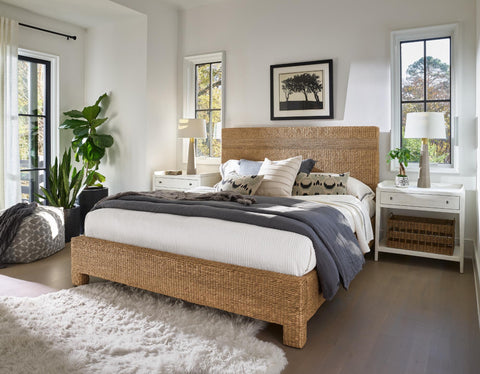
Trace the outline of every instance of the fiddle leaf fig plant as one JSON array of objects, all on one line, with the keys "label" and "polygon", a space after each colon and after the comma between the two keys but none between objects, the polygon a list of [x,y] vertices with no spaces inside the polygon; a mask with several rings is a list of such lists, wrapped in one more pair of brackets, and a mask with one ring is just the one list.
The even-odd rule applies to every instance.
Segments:
[{"label": "fiddle leaf fig plant", "polygon": [[109,96],[105,93],[98,98],[94,105],[85,107],[81,110],[73,110],[63,113],[68,117],[60,126],[60,128],[73,130],[74,137],[72,141],[72,148],[75,153],[75,161],[83,163],[85,170],[86,177],[85,184],[86,187],[103,187],[102,183],[105,181],[105,177],[97,171],[100,163],[105,154],[106,148],[113,146],[114,140],[111,135],[97,133],[97,129],[108,120],[108,117],[102,118],[98,118],[102,108],[99,104]]},{"label": "fiddle leaf fig plant", "polygon": [[402,148],[396,148],[390,151],[387,155],[387,160],[385,160],[389,163],[394,160],[397,159],[399,163],[399,174],[396,176],[402,177],[406,177],[406,172],[405,167],[408,166],[408,163],[411,158],[411,155],[410,150],[404,147],[400,147]]}]

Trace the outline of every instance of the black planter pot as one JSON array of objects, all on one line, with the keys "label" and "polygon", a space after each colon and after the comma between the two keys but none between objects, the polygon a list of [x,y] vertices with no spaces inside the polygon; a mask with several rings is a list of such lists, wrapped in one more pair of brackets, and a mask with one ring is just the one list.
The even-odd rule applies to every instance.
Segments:
[{"label": "black planter pot", "polygon": [[65,236],[65,242],[67,243],[71,241],[71,238],[80,235],[81,221],[80,206],[75,206],[74,208],[68,209],[64,209],[64,214]]},{"label": "black planter pot", "polygon": [[85,232],[84,231],[84,224],[85,218],[87,214],[93,207],[97,202],[103,198],[108,196],[108,188],[104,187],[90,187],[84,189],[79,195],[78,199],[80,207],[81,215],[81,233]]}]

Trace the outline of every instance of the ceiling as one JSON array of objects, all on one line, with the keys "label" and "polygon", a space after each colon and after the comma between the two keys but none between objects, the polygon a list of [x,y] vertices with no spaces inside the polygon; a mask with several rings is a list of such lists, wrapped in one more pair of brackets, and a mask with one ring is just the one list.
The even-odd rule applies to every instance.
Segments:
[{"label": "ceiling", "polygon": [[[106,22],[123,19],[138,13],[127,7],[110,0],[0,0],[2,2],[25,9],[35,13],[87,28]],[[176,6],[180,9],[188,9],[216,2],[227,1],[225,0],[153,0],[160,1]],[[138,0],[129,0],[124,3],[134,2]]]}]

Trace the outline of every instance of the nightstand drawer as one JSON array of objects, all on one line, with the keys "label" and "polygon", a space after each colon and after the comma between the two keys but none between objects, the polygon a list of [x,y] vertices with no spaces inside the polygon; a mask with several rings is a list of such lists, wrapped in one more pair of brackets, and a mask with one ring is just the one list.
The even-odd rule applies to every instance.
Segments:
[{"label": "nightstand drawer", "polygon": [[200,179],[193,179],[169,178],[155,177],[155,188],[174,189],[178,189],[182,190],[200,186]]},{"label": "nightstand drawer", "polygon": [[381,204],[391,205],[419,207],[460,210],[460,197],[458,196],[437,195],[396,193],[392,192],[381,192]]}]

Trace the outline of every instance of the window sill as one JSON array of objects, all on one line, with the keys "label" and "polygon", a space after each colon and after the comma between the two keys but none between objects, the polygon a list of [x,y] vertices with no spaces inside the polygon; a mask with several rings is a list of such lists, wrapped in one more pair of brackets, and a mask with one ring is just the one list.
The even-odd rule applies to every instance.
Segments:
[{"label": "window sill", "polygon": [[221,163],[221,159],[219,156],[218,158],[212,157],[198,157],[196,158],[196,162],[197,164],[206,165],[220,165]]},{"label": "window sill", "polygon": [[[439,166],[436,164],[430,164],[430,174],[455,175],[461,174],[460,173],[457,167],[451,166]],[[419,168],[418,164],[410,164],[406,169],[407,175],[409,174],[407,173],[419,173]],[[393,172],[398,172],[398,166],[391,165],[390,170]]]}]

